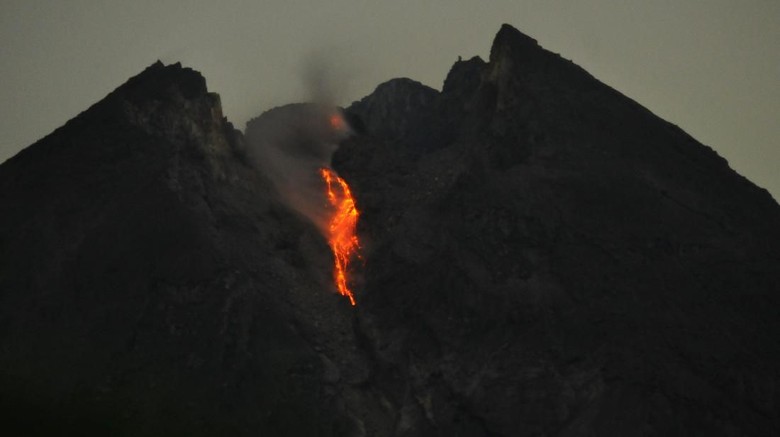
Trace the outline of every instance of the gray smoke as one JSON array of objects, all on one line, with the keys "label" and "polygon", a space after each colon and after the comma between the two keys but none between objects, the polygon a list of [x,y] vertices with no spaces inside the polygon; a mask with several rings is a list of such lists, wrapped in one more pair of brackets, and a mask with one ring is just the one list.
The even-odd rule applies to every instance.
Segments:
[{"label": "gray smoke", "polygon": [[339,94],[343,91],[347,74],[339,72],[340,68],[335,61],[334,53],[331,49],[326,57],[324,51],[314,52],[307,57],[302,64],[301,78],[307,89],[311,103],[291,104],[272,109],[247,123],[246,135],[248,156],[255,166],[269,178],[285,202],[295,210],[307,217],[325,233],[327,226],[328,203],[325,194],[325,185],[318,170],[324,167],[329,168],[332,155],[340,142],[351,133],[345,121],[342,112],[334,103]]},{"label": "gray smoke", "polygon": [[312,51],[302,62],[302,80],[309,97],[310,101],[325,105],[334,106],[345,95],[353,77],[353,71],[357,68],[352,64],[353,60],[346,51],[337,47],[327,47]]},{"label": "gray smoke", "polygon": [[246,135],[249,157],[256,167],[270,179],[283,199],[288,205],[308,218],[323,231],[326,230],[328,206],[324,193],[325,187],[319,172],[319,168],[329,168],[332,155],[341,140],[350,133],[344,122],[340,109],[329,105],[314,103],[306,104],[292,104],[272,109],[248,123]]}]

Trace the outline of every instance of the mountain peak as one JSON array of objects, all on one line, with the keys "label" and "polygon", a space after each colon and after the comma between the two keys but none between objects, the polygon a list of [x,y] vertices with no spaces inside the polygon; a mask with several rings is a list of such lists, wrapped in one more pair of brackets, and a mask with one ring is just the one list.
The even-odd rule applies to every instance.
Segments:
[{"label": "mountain peak", "polygon": [[508,24],[503,24],[495,37],[491,48],[490,61],[495,62],[500,58],[507,55],[515,55],[526,54],[541,49],[536,40],[524,34],[515,28]]},{"label": "mountain peak", "polygon": [[419,131],[418,118],[431,112],[439,92],[434,89],[414,80],[406,78],[396,78],[378,85],[373,93],[352,105],[349,112],[353,114],[360,114],[361,122],[370,132],[393,139],[408,139]]},{"label": "mountain peak", "polygon": [[194,98],[208,93],[205,78],[197,71],[183,66],[178,62],[166,66],[158,60],[138,74],[130,79],[116,90],[124,94],[130,94],[136,97],[158,97],[171,88],[177,89],[186,98]]}]

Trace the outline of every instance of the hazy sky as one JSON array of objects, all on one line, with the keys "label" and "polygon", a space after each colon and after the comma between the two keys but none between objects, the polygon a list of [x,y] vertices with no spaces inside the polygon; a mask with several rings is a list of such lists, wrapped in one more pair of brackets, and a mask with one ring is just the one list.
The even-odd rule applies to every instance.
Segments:
[{"label": "hazy sky", "polygon": [[248,119],[273,106],[306,99],[309,94],[302,74],[308,63],[331,64],[338,91],[336,103],[347,104],[371,92],[381,82],[394,77],[411,77],[439,90],[447,72],[457,57],[488,56],[491,40],[504,21],[537,39],[544,47],[576,62],[602,81],[634,99],[658,115],[678,125],[727,159],[732,167],[780,199],[780,48],[780,0],[525,0],[490,1],[362,0],[300,1],[293,0],[205,1],[0,0],[0,162],[69,120],[157,59],[167,63],[179,61],[204,73],[211,91],[220,93],[226,115],[241,130]]}]

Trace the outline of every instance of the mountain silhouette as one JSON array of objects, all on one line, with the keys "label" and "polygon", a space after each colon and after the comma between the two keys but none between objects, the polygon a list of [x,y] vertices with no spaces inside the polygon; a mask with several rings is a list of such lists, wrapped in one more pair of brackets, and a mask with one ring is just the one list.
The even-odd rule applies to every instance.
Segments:
[{"label": "mountain silhouette", "polygon": [[[242,135],[223,117],[218,95],[208,92],[203,76],[180,65],[154,64],[54,132],[0,165],[0,412],[7,435],[233,435],[431,436],[772,435],[780,433],[780,318],[780,207],[767,192],[734,172],[716,152],[507,24],[495,36],[488,61],[476,57],[454,63],[440,92],[409,79],[393,79],[343,110],[293,104],[261,114]],[[329,164],[350,184],[360,216],[361,258],[350,273],[357,306],[337,294],[332,279],[332,255],[315,215],[316,195],[289,196],[316,185],[301,170]],[[329,135],[323,117],[336,113],[350,123],[352,135]],[[287,160],[270,163],[269,143],[281,149]]]}]

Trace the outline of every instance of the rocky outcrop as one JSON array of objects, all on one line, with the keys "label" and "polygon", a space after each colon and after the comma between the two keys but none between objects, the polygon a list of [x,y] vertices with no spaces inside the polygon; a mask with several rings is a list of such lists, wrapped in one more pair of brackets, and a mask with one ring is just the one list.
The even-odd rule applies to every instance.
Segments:
[{"label": "rocky outcrop", "polygon": [[11,435],[332,435],[336,436],[653,435],[772,435],[780,432],[778,393],[779,344],[780,208],[768,194],[732,171],[713,151],[508,25],[500,29],[487,62],[477,58],[455,63],[440,92],[407,79],[392,80],[343,112],[357,134],[341,142],[331,164],[351,185],[359,209],[363,264],[352,271],[358,307],[332,292],[330,250],[315,226],[280,196],[279,186],[247,140],[276,131],[281,116],[292,150],[321,159],[333,150],[312,144],[322,126],[309,105],[279,107],[250,123],[246,138],[223,119],[217,95],[208,92],[202,75],[180,66],[155,64],[50,135],[0,166],[0,416]]},{"label": "rocky outcrop", "polygon": [[379,135],[388,140],[418,148],[423,148],[429,145],[427,139],[420,136],[422,132],[426,132],[424,125],[431,122],[434,112],[434,102],[438,93],[433,89],[411,79],[403,78],[391,80],[378,86],[374,92],[360,101],[353,104],[353,113],[360,113],[359,124],[362,128]]}]

